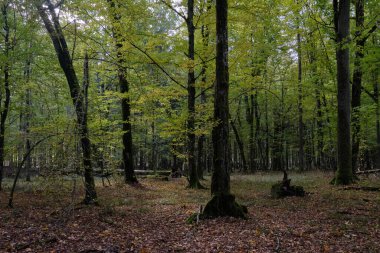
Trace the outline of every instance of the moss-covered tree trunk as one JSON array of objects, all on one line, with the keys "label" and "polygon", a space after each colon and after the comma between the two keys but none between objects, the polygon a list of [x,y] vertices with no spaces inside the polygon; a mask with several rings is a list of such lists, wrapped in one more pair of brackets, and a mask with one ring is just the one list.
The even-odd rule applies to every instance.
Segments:
[{"label": "moss-covered tree trunk", "polygon": [[212,200],[208,202],[202,215],[205,218],[212,218],[220,216],[231,216],[244,218],[247,210],[235,202],[235,197],[230,192],[230,175],[229,152],[229,114],[228,97],[229,83],[228,60],[228,44],[227,21],[227,8],[228,10],[227,0],[216,0],[216,34],[217,38],[216,43],[216,79],[214,99],[214,120],[219,123],[214,127],[212,132],[213,150],[214,154],[213,161],[214,168],[211,185],[211,192],[213,196]]}]

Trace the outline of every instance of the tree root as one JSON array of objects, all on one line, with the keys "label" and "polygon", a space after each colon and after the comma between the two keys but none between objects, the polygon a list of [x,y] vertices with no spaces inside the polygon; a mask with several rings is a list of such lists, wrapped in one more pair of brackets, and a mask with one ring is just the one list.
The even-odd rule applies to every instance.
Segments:
[{"label": "tree root", "polygon": [[230,194],[220,194],[216,195],[208,202],[199,218],[202,219],[210,219],[223,216],[229,216],[231,217],[247,219],[247,215],[248,211],[247,207],[239,204],[235,200],[235,196]]}]

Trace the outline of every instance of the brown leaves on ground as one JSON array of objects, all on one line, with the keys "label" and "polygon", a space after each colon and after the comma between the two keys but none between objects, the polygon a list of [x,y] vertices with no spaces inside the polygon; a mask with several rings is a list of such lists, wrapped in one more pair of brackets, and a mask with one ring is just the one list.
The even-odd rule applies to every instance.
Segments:
[{"label": "brown leaves on ground", "polygon": [[[15,195],[15,209],[5,208],[7,195],[0,193],[0,252],[231,252],[380,252],[380,195],[376,192],[341,190],[328,184],[331,175],[309,174],[295,178],[296,184],[303,185],[310,194],[304,198],[294,197],[277,200],[269,198],[270,185],[275,181],[281,179],[281,175],[232,176],[233,190],[239,202],[248,205],[249,219],[220,218],[212,220],[206,220],[194,225],[187,225],[184,221],[210,199],[209,190],[194,190],[186,189],[186,179],[178,179],[167,182],[151,179],[141,179],[142,188],[118,184],[104,188],[99,185],[97,189],[100,200],[100,206],[84,206],[79,204],[82,192],[72,192],[69,181],[66,190],[44,192],[36,191],[20,191]],[[375,178],[370,183],[378,184],[379,180]]]}]

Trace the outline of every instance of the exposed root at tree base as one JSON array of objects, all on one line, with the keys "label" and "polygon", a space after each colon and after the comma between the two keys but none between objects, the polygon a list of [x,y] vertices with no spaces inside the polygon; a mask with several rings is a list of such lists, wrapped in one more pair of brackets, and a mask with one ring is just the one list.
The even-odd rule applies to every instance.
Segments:
[{"label": "exposed root at tree base", "polygon": [[194,189],[208,189],[204,186],[198,181],[198,182],[194,184],[190,184],[185,188]]},{"label": "exposed root at tree base", "polygon": [[330,182],[331,185],[349,185],[355,183],[355,179],[354,177],[345,179],[334,177]]},{"label": "exposed root at tree base", "polygon": [[199,214],[201,219],[210,219],[223,216],[228,216],[238,218],[247,219],[247,215],[248,211],[247,207],[239,204],[235,200],[235,196],[230,194],[220,194],[214,196],[207,204],[204,209],[203,213]]},{"label": "exposed root at tree base", "polygon": [[99,204],[97,200],[98,199],[91,199],[85,198],[81,203],[81,204],[88,205],[93,205],[98,206]]}]

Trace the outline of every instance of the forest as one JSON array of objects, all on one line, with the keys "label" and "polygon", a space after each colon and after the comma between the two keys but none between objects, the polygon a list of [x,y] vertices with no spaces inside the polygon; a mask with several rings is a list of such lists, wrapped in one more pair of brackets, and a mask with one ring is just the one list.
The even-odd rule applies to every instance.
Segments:
[{"label": "forest", "polygon": [[380,0],[91,0],[0,0],[0,252],[289,252],[380,252]]}]

